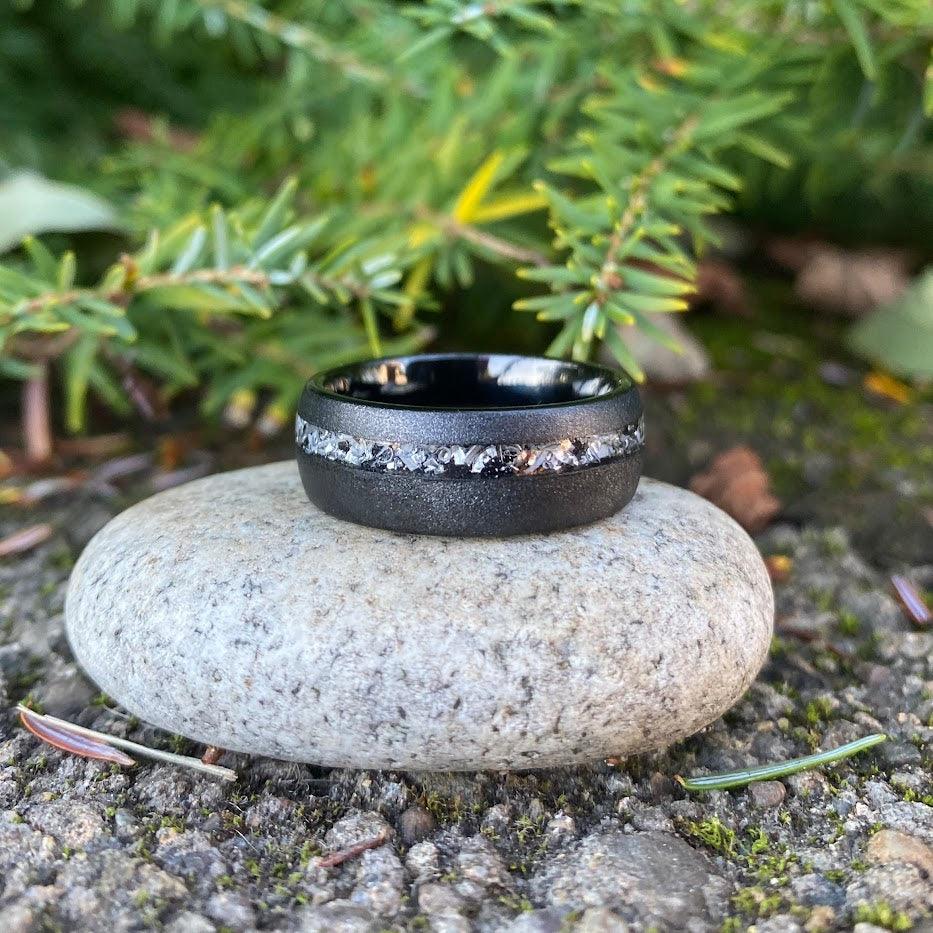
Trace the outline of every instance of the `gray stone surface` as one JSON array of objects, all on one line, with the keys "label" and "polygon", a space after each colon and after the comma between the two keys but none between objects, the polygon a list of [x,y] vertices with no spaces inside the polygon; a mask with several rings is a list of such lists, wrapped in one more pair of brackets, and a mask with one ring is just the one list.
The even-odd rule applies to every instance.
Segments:
[{"label": "gray stone surface", "polygon": [[675,929],[703,928],[706,922],[723,914],[730,886],[710,861],[674,835],[661,832],[626,834],[615,827],[592,835],[571,850],[555,858],[531,883],[532,894],[553,906],[573,910],[602,906],[614,908],[636,920]]},{"label": "gray stone surface", "polygon": [[313,509],[303,496],[294,464],[288,462],[211,477],[151,498],[123,513],[94,538],[73,570],[66,607],[66,629],[76,657],[101,688],[135,714],[161,727],[224,748],[335,766],[455,769],[542,767],[664,747],[713,721],[745,692],[765,659],[772,631],[773,603],[770,583],[755,545],[730,518],[705,501],[681,489],[645,479],[631,505],[617,516],[588,528],[553,535],[504,540],[459,540],[402,536],[339,522]]}]

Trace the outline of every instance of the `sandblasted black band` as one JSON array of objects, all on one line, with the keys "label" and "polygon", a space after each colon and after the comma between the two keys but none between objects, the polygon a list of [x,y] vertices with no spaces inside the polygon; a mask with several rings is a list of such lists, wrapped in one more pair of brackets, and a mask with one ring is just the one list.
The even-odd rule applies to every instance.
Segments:
[{"label": "sandblasted black band", "polygon": [[591,364],[496,354],[437,354],[380,359],[332,370],[311,378],[303,391],[296,416],[297,457],[304,486],[311,501],[330,514],[361,524],[413,533],[461,536],[497,536],[556,530],[588,523],[616,512],[632,498],[640,476],[644,426],[641,398],[626,374]]}]

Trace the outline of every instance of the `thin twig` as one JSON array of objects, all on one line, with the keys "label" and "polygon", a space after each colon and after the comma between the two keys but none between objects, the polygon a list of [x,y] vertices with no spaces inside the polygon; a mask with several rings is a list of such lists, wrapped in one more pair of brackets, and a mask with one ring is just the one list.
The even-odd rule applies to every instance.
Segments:
[{"label": "thin twig", "polygon": [[[432,225],[445,236],[470,242],[504,258],[540,266],[548,265],[548,258],[540,252],[523,247],[462,222],[446,214],[436,212],[424,206],[420,206],[411,211],[414,218]],[[405,207],[397,206],[394,211],[405,211]]]},{"label": "thin twig", "polygon": [[[123,287],[105,292],[92,288],[73,289],[62,292],[46,292],[24,302],[19,310],[29,313],[42,311],[54,306],[71,304],[82,299],[101,298],[118,305],[125,305],[133,297],[144,292],[158,288],[196,284],[216,284],[220,285],[244,283],[262,288],[269,285],[269,277],[264,271],[235,266],[228,269],[207,268],[194,270],[184,274],[163,273],[137,277],[129,276]],[[125,257],[123,262],[131,262],[130,257]]]},{"label": "thin twig", "polygon": [[321,35],[313,31],[305,24],[287,20],[255,4],[234,0],[200,0],[201,6],[219,8],[230,18],[246,24],[275,38],[285,46],[302,51],[318,61],[335,66],[352,78],[373,83],[387,83],[392,76],[382,68],[363,62],[351,54],[333,45]]},{"label": "thin twig", "polygon": [[47,723],[136,754],[140,756],[190,768],[229,781],[238,779],[235,771],[221,766],[203,763],[200,759],[151,748],[131,741],[76,725],[49,715],[40,715],[19,704],[16,709],[21,715],[25,713]]},{"label": "thin twig", "polygon": [[388,838],[386,830],[382,830],[374,837],[333,853],[325,857],[318,863],[319,867],[328,868],[337,866],[349,860],[357,857],[366,851],[376,848],[384,844]]},{"label": "thin twig", "polygon": [[674,778],[688,791],[708,791],[741,787],[754,782],[779,778],[826,765],[859,753],[883,742],[887,738],[885,734],[877,733],[859,739],[831,750],[782,762],[773,763],[750,769],[745,769],[693,778],[684,778],[678,775]]},{"label": "thin twig", "polygon": [[48,463],[52,455],[52,436],[50,424],[49,403],[48,366],[46,362],[36,363],[36,373],[25,382],[22,395],[22,428],[27,459],[31,465],[38,465]]},{"label": "thin twig", "polygon": [[921,627],[929,625],[933,619],[933,615],[920,593],[910,580],[902,575],[896,574],[891,576],[891,584],[905,613],[914,624]]},{"label": "thin twig", "polygon": [[23,528],[0,540],[0,558],[24,553],[31,550],[49,539],[54,534],[54,529],[50,524],[44,523]]},{"label": "thin twig", "polygon": [[449,235],[470,242],[504,258],[540,266],[548,265],[548,259],[540,252],[517,245],[469,225],[450,219],[444,218],[443,223],[443,229]]},{"label": "thin twig", "polygon": [[690,115],[679,125],[662,151],[649,162],[642,171],[633,177],[629,186],[629,198],[624,211],[609,240],[600,276],[600,284],[607,293],[617,290],[621,283],[617,282],[618,276],[616,266],[619,250],[633,231],[638,220],[646,211],[648,206],[648,192],[653,182],[666,166],[669,159],[687,145],[698,122],[696,115]]}]

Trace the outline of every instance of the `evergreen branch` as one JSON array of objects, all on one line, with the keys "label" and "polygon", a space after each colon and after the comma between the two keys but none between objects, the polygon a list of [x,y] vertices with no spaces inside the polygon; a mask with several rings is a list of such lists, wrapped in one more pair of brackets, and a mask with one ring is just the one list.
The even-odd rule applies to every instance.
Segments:
[{"label": "evergreen branch", "polygon": [[714,161],[714,151],[737,145],[742,129],[787,105],[787,94],[740,91],[728,95],[694,87],[686,66],[665,64],[659,69],[671,79],[664,84],[636,73],[634,89],[623,78],[615,94],[592,98],[585,107],[593,126],[581,133],[572,153],[552,163],[555,171],[584,180],[596,189],[577,196],[540,184],[550,203],[555,249],[568,255],[566,265],[520,270],[521,277],[549,284],[552,294],[516,301],[515,308],[534,311],[541,321],[562,321],[562,327],[549,352],[587,359],[596,340],[604,340],[620,364],[638,380],[644,377],[616,327],[635,323],[658,340],[664,333],[649,321],[649,314],[686,310],[685,295],[694,290],[694,265],[680,236],[687,230],[697,244],[709,236],[704,217],[728,207],[727,193],[741,182]]},{"label": "evergreen branch", "polygon": [[[447,289],[471,289],[479,265],[511,266],[541,291],[516,303],[561,328],[550,352],[587,357],[602,340],[623,365],[638,374],[619,327],[631,325],[664,340],[651,315],[683,309],[694,286],[694,253],[711,235],[707,217],[729,207],[740,189],[747,211],[763,211],[778,183],[770,162],[803,197],[779,197],[780,210],[806,211],[786,225],[837,211],[840,196],[861,206],[860,222],[927,204],[930,145],[923,96],[929,4],[923,0],[826,0],[803,13],[783,0],[664,4],[630,0],[623,15],[612,1],[434,0],[403,8],[383,0],[322,6],[314,0],[100,0],[75,11],[76,4],[0,8],[0,27],[20,68],[0,70],[0,121],[14,128],[0,140],[1,157],[14,166],[36,159],[62,176],[88,175],[87,160],[108,153],[91,185],[128,210],[127,228],[160,232],[93,283],[78,279],[72,254],[52,255],[37,241],[0,263],[0,377],[32,380],[27,396],[44,404],[38,378],[65,387],[66,424],[80,429],[85,396],[92,392],[122,416],[131,410],[125,375],[146,372],[166,399],[182,388],[204,387],[205,411],[265,409],[259,424],[279,424],[306,369],[426,340],[418,311],[445,305]],[[173,148],[170,134],[152,133],[113,149],[113,101],[151,111],[150,121],[184,128],[192,148]],[[305,201],[329,209],[329,219],[295,217],[293,185],[263,204],[246,198],[289,170],[297,173]],[[60,35],[82,32],[82,66],[60,52]],[[549,248],[538,247],[538,209],[546,209],[553,234]],[[101,3],[126,31],[118,44],[97,13]],[[230,209],[189,211],[218,199]],[[473,335],[453,333],[446,342],[469,342]]]},{"label": "evergreen branch", "polygon": [[471,243],[503,259],[521,263],[529,263],[539,266],[546,265],[549,261],[547,257],[538,251],[523,247],[471,225],[458,221],[452,217],[425,212],[418,212],[419,216],[438,227],[446,236]]},{"label": "evergreen branch", "polygon": [[488,44],[501,55],[512,54],[512,45],[496,20],[504,20],[521,29],[547,34],[555,30],[554,20],[534,8],[557,6],[552,0],[486,0],[482,2],[462,2],[458,0],[429,0],[429,2],[403,8],[403,12],[428,30],[403,53],[402,59],[412,58],[460,31]]},{"label": "evergreen branch", "polygon": [[[399,85],[408,93],[423,94],[423,89],[408,80],[396,81],[397,75],[383,67],[367,60],[350,48],[339,45],[305,22],[287,18],[251,0],[175,0],[163,3],[158,0],[135,1],[128,4],[119,0],[111,0],[112,14],[115,21],[125,28],[147,5],[154,20],[157,37],[166,42],[174,33],[187,29],[194,21],[201,21],[210,36],[220,34],[231,24],[241,26],[262,37],[267,37],[280,46],[306,56],[312,60],[339,71],[352,80],[372,85]],[[87,0],[74,0],[81,4]]]},{"label": "evergreen branch", "polygon": [[[652,183],[667,168],[672,156],[689,146],[692,134],[698,123],[697,116],[690,115],[674,131],[667,146],[644,167],[632,180],[629,187],[629,197],[624,211],[609,240],[599,279],[601,286],[609,293],[619,289],[624,283],[618,273],[617,264],[622,247],[632,234],[639,219],[645,215],[649,208],[649,191]],[[608,295],[600,298],[602,304],[607,300]]]},{"label": "evergreen branch", "polygon": [[307,54],[320,63],[335,66],[350,77],[364,82],[383,83],[391,82],[393,76],[383,68],[363,61],[351,52],[336,46],[323,36],[305,24],[288,20],[248,0],[194,0],[204,10],[219,10],[232,20],[243,23],[272,37],[285,46]]},{"label": "evergreen branch", "polygon": [[[377,317],[410,299],[395,288],[402,276],[396,256],[377,241],[340,239],[337,245],[326,237],[330,217],[295,218],[292,204],[297,186],[290,180],[267,204],[251,204],[229,215],[218,208],[190,216],[165,231],[152,231],[142,249],[122,256],[94,286],[76,286],[73,254],[53,255],[37,240],[27,239],[24,246],[31,268],[0,263],[0,339],[5,357],[18,361],[55,361],[64,368],[67,425],[75,431],[83,426],[86,396],[91,386],[115,408],[124,404],[113,380],[139,382],[134,369],[139,365],[175,387],[191,387],[205,378],[220,385],[211,390],[214,406],[249,386],[265,385],[277,393],[263,415],[263,425],[279,424],[302,382],[299,375],[337,349],[355,359],[382,348]],[[276,354],[273,347],[287,340],[296,348],[291,355]],[[35,381],[35,368],[23,372]]]},{"label": "evergreen branch", "polygon": [[269,276],[260,270],[249,269],[243,266],[221,269],[210,268],[196,269],[180,275],[169,273],[140,276],[133,276],[135,264],[131,256],[124,254],[118,262],[128,272],[118,287],[109,288],[106,282],[99,286],[61,291],[50,290],[30,299],[25,300],[11,309],[12,314],[23,313],[27,314],[50,310],[57,306],[75,304],[87,299],[99,299],[126,307],[132,300],[148,291],[167,287],[206,284],[230,286],[242,283],[261,288],[267,288],[270,283]]}]

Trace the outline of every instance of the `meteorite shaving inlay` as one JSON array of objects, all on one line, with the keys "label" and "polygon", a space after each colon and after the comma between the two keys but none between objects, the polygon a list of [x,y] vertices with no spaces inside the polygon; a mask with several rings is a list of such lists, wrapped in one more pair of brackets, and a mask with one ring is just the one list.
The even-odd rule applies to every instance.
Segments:
[{"label": "meteorite shaving inlay", "polygon": [[467,443],[440,445],[423,445],[362,438],[326,430],[311,424],[299,415],[296,419],[296,443],[305,453],[360,469],[383,473],[413,473],[425,475],[458,477],[472,475],[482,476],[515,474],[528,475],[585,468],[631,454],[641,449],[644,443],[644,418],[626,425],[618,432],[563,439],[541,445]]}]

